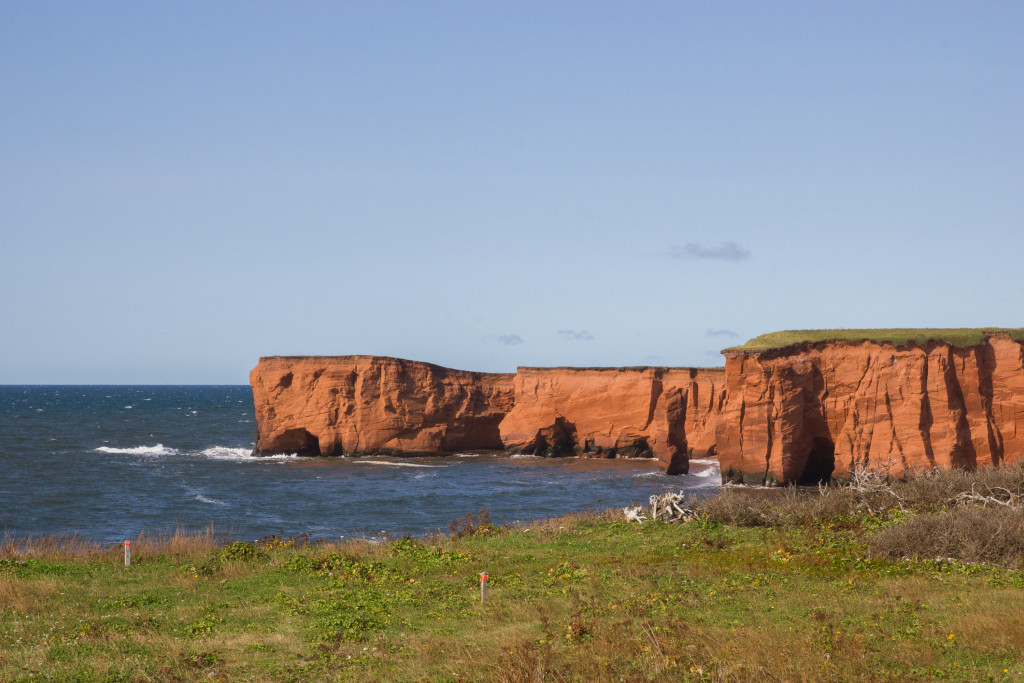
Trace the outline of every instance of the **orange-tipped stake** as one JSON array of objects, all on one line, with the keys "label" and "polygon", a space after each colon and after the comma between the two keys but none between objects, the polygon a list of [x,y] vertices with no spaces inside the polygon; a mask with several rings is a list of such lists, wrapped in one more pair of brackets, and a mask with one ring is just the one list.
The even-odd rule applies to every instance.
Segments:
[{"label": "orange-tipped stake", "polygon": [[130,566],[131,558],[131,542],[127,540],[124,543],[125,561],[125,567]]},{"label": "orange-tipped stake", "polygon": [[481,603],[485,601],[487,596],[487,586],[488,576],[487,572],[482,572],[480,575],[481,599]]}]

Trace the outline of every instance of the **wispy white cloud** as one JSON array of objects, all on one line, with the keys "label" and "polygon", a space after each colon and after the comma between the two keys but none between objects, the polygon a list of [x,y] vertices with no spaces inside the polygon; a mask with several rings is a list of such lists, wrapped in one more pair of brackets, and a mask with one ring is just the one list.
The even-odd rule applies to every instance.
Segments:
[{"label": "wispy white cloud", "polygon": [[716,330],[708,329],[704,335],[709,337],[714,336],[719,336],[730,337],[734,338],[739,336],[736,332],[730,329],[722,329]]},{"label": "wispy white cloud", "polygon": [[706,246],[700,243],[688,243],[682,247],[674,246],[669,249],[668,255],[675,258],[685,258],[699,260],[713,260],[736,261],[747,260],[750,256],[750,252],[733,241],[727,241],[717,246]]},{"label": "wispy white cloud", "polygon": [[505,345],[511,346],[523,344],[524,340],[519,335],[515,334],[505,334],[498,337],[499,342]]},{"label": "wispy white cloud", "polygon": [[563,339],[589,341],[595,338],[592,334],[585,330],[577,331],[569,329],[558,330],[558,333]]}]

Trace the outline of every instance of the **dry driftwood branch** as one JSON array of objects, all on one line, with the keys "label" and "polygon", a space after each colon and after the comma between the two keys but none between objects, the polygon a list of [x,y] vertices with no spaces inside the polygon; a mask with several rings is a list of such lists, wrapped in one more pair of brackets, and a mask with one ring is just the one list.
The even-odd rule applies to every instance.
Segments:
[{"label": "dry driftwood branch", "polygon": [[[883,493],[895,498],[897,507],[903,509],[903,498],[893,487],[893,480],[890,474],[895,461],[891,456],[884,461],[876,464],[871,464],[865,461],[855,461],[850,472],[849,487],[857,493],[865,494],[862,503],[869,514],[875,514],[876,510],[868,501],[867,495],[878,493]],[[823,496],[825,491],[819,487]],[[887,508],[888,504],[882,507]]]},{"label": "dry driftwood branch", "polygon": [[667,522],[689,521],[697,518],[697,514],[691,509],[685,506],[685,494],[681,491],[677,493],[668,492],[658,495],[650,496],[651,518]]},{"label": "dry driftwood branch", "polygon": [[624,507],[623,510],[624,516],[627,522],[634,521],[641,523],[648,518],[641,514],[642,512],[642,506],[637,506],[635,507]]},{"label": "dry driftwood branch", "polygon": [[674,493],[668,492],[658,495],[653,495],[649,498],[650,508],[650,517],[643,515],[644,510],[642,506],[622,508],[626,521],[634,521],[641,523],[648,519],[669,522],[679,522],[697,519],[698,515],[684,504],[684,492]]},{"label": "dry driftwood branch", "polygon": [[1020,499],[1018,495],[1011,491],[1003,487],[993,487],[989,489],[990,492],[1003,491],[1006,495],[1006,499],[1000,497],[995,495],[983,495],[976,492],[973,484],[970,493],[964,492],[960,493],[952,500],[955,505],[979,504],[983,507],[988,507],[989,504],[1002,506],[1013,509],[1020,509]]}]

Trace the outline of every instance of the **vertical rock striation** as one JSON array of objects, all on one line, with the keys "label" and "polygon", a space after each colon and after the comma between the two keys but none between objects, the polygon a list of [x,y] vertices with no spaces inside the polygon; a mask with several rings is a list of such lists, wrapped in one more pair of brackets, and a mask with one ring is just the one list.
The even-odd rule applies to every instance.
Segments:
[{"label": "vertical rock striation", "polygon": [[591,457],[641,456],[656,457],[669,475],[688,471],[688,455],[692,452],[703,457],[714,453],[714,428],[719,408],[723,401],[724,373],[721,369],[646,368],[519,368],[514,379],[516,403],[500,425],[501,437],[506,448],[521,452],[552,454],[578,454]]},{"label": "vertical rock striation", "polygon": [[512,375],[458,371],[426,363],[374,356],[343,356],[335,357],[263,357],[250,374],[258,428],[255,451],[259,453],[296,452],[310,454],[433,453],[502,448],[498,426],[513,404]]},{"label": "vertical rock striation", "polygon": [[893,475],[936,468],[976,468],[1024,459],[1024,345],[996,332],[979,344],[962,348],[941,342],[897,347],[887,343],[808,343],[770,352],[726,351],[727,400],[717,421],[716,440],[724,481],[765,484],[812,483],[836,475],[848,474],[855,465],[886,467]]},{"label": "vertical rock striation", "polygon": [[704,457],[715,453],[715,421],[724,402],[725,375],[723,369],[655,368],[520,368],[516,375],[466,372],[414,361],[368,356],[262,358],[251,374],[258,428],[255,453],[297,452],[306,454],[427,453],[501,449],[548,455],[579,455],[587,457],[656,457],[668,474],[687,472],[690,453]]}]

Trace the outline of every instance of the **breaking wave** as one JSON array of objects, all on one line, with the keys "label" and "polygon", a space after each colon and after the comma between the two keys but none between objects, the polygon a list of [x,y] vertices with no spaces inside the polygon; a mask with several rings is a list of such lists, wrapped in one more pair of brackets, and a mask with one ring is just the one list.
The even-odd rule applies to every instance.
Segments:
[{"label": "breaking wave", "polygon": [[710,467],[699,471],[690,473],[691,477],[692,476],[703,478],[709,478],[720,477],[721,473],[719,469],[714,467]]},{"label": "breaking wave", "polygon": [[299,458],[296,453],[259,456],[252,454],[252,447],[236,447],[214,446],[197,452],[199,455],[216,460],[223,460],[253,462],[288,460]]},{"label": "breaking wave", "polygon": [[220,446],[215,446],[199,451],[200,455],[216,459],[229,459],[234,460],[247,459],[252,457],[252,448],[236,448]]},{"label": "breaking wave", "polygon": [[176,455],[180,452],[177,449],[166,447],[161,444],[157,444],[154,446],[140,446],[129,448],[120,448],[103,446],[93,449],[98,452],[113,454],[144,455]]}]

